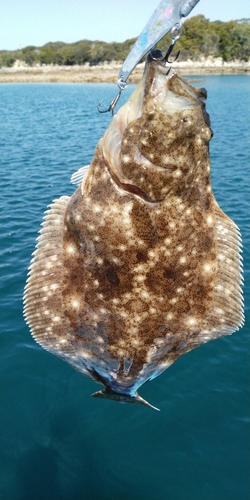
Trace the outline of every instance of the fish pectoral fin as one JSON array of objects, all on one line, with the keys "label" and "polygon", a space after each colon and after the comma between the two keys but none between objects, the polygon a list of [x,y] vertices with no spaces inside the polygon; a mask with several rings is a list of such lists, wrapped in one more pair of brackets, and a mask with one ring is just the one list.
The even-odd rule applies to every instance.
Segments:
[{"label": "fish pectoral fin", "polygon": [[100,391],[93,393],[92,396],[96,398],[100,398],[109,399],[117,401],[121,403],[129,403],[138,404],[142,405],[147,406],[155,410],[160,411],[160,410],[149,403],[144,399],[136,392],[135,395],[136,396],[132,396],[127,394],[118,393],[106,387],[106,388]]},{"label": "fish pectoral fin", "polygon": [[73,184],[79,186],[81,183],[90,166],[91,165],[87,165],[80,168],[75,172],[72,175],[70,181]]}]

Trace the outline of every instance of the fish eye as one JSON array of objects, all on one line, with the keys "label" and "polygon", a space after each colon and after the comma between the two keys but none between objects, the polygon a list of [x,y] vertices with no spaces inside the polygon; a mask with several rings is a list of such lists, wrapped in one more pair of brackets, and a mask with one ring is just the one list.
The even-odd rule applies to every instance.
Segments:
[{"label": "fish eye", "polygon": [[181,121],[186,123],[187,121],[188,123],[188,118],[183,118]]}]

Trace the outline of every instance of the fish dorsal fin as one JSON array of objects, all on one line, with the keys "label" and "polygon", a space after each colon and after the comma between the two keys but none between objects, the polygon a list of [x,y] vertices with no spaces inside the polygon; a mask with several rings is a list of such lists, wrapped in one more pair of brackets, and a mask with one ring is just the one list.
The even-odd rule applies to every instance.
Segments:
[{"label": "fish dorsal fin", "polygon": [[59,199],[54,201],[45,214],[40,235],[37,239],[37,245],[31,261],[27,283],[24,292],[24,316],[31,330],[32,335],[39,344],[46,349],[57,354],[56,343],[52,344],[58,332],[63,329],[62,312],[61,287],[62,263],[62,238],[64,223],[64,216],[69,198],[68,196],[63,196]]},{"label": "fish dorsal fin", "polygon": [[30,327],[32,335],[37,342],[45,349],[59,356],[68,348],[69,344],[68,342],[67,327],[62,304],[62,276],[63,272],[62,261],[62,239],[64,224],[64,215],[70,197],[64,196],[59,199],[54,201],[45,215],[40,232],[29,270],[29,274],[24,294],[24,314],[26,321]]},{"label": "fish dorsal fin", "polygon": [[70,181],[73,184],[79,186],[81,183],[84,177],[88,170],[90,165],[86,165],[78,169],[76,172],[72,174]]},{"label": "fish dorsal fin", "polygon": [[243,297],[241,288],[243,281],[242,275],[241,238],[240,231],[234,222],[224,214],[216,203],[215,211],[216,217],[217,243],[217,254],[218,258],[216,279],[215,280],[214,295],[210,312],[204,321],[202,330],[196,339],[198,345],[225,335],[229,335],[240,328],[244,324]]},{"label": "fish dorsal fin", "polygon": [[45,214],[40,232],[29,270],[27,282],[24,293],[24,317],[31,330],[32,337],[46,350],[59,357],[70,364],[78,371],[88,377],[92,378],[90,372],[85,366],[84,361],[81,356],[77,355],[74,343],[74,337],[65,309],[65,304],[63,300],[63,287],[65,268],[63,264],[63,237],[65,229],[65,215],[70,198],[67,196],[62,196],[51,204]]}]

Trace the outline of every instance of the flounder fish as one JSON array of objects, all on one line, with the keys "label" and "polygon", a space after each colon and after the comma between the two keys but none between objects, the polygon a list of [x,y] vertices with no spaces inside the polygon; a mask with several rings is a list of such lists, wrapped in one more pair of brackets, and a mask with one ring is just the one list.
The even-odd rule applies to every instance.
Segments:
[{"label": "flounder fish", "polygon": [[152,406],[136,393],[141,385],[159,375],[183,354],[209,341],[234,332],[243,324],[241,261],[240,251],[241,240],[238,228],[220,209],[212,192],[210,176],[209,142],[212,136],[209,116],[205,109],[206,89],[196,89],[172,70],[166,76],[166,67],[161,61],[149,56],[142,80],[128,101],[117,113],[97,146],[92,162],[79,187],[71,197],[63,196],[53,202],[46,214],[31,264],[25,292],[25,316],[35,340],[45,349],[61,358],[84,375],[102,384],[105,388],[92,396]]}]

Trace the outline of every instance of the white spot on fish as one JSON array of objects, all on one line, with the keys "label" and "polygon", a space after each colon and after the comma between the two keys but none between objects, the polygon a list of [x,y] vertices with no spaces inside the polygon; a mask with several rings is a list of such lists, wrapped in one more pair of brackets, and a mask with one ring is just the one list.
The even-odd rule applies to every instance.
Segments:
[{"label": "white spot on fish", "polygon": [[130,161],[130,156],[128,155],[124,155],[123,154],[122,159],[124,163],[129,163]]},{"label": "white spot on fish", "polygon": [[167,245],[171,244],[171,240],[172,242],[171,238],[165,238],[164,243]]},{"label": "white spot on fish", "polygon": [[196,324],[196,319],[194,317],[190,317],[192,318],[189,318],[187,322],[188,322],[188,324],[192,325],[192,326]]},{"label": "white spot on fish", "polygon": [[136,277],[135,275],[135,280],[139,282],[141,282],[145,280],[147,278],[143,275],[137,275]]},{"label": "white spot on fish", "polygon": [[51,284],[50,287],[52,291],[53,289],[53,291],[59,288],[59,285],[57,284]]},{"label": "white spot on fish", "polygon": [[177,302],[178,298],[174,297],[173,298],[169,300],[170,305],[171,304],[175,304]]},{"label": "white spot on fish", "polygon": [[177,177],[181,177],[182,173],[180,169],[177,169],[173,174],[173,176],[179,178]]},{"label": "white spot on fish", "polygon": [[72,255],[76,253],[76,249],[75,246],[71,245],[73,244],[68,244],[66,247],[66,249],[67,253],[72,254]]},{"label": "white spot on fish", "polygon": [[96,213],[102,212],[100,211],[102,210],[100,206],[96,205],[93,206],[93,211]]},{"label": "white spot on fish", "polygon": [[212,269],[211,264],[206,263],[204,266],[204,271],[208,273],[211,272]]}]

